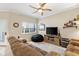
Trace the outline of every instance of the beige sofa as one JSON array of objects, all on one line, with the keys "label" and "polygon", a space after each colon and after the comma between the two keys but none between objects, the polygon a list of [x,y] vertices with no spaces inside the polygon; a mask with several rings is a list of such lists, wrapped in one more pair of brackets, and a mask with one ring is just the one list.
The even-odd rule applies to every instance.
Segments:
[{"label": "beige sofa", "polygon": [[47,52],[40,49],[36,47],[35,47],[32,45],[25,43],[24,43],[21,41],[12,36],[8,38],[8,40],[12,50],[14,56],[57,56],[61,55],[57,53],[52,51],[53,52],[47,53]]},{"label": "beige sofa", "polygon": [[[8,38],[8,40],[12,50],[14,56],[60,56],[60,54],[53,51],[52,51],[49,53],[47,53],[47,52],[36,47],[32,45],[25,42],[25,40],[21,41],[23,40],[19,40],[12,36]],[[74,39],[70,39],[72,40],[70,41],[68,46],[65,52],[65,56],[79,56],[79,40]]]},{"label": "beige sofa", "polygon": [[29,56],[33,56],[38,55],[36,56],[41,56],[42,54],[33,48],[26,44],[21,42],[21,41],[18,40],[14,37],[9,37],[9,39],[8,40],[11,46],[11,47],[13,54],[13,55],[18,56],[25,56],[25,55]]},{"label": "beige sofa", "polygon": [[67,47],[65,54],[67,56],[79,56],[79,40],[75,39],[71,39],[71,41],[70,41],[68,46]]}]

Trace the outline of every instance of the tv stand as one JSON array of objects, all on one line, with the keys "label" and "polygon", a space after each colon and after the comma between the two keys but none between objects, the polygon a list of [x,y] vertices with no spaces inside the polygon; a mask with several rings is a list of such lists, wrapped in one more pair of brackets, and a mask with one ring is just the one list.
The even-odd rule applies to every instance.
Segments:
[{"label": "tv stand", "polygon": [[60,46],[60,36],[59,35],[55,36],[57,35],[44,35],[44,41],[49,43],[54,44]]},{"label": "tv stand", "polygon": [[58,38],[60,36],[58,35],[47,35],[49,34],[45,35],[46,36],[48,36],[48,38]]}]

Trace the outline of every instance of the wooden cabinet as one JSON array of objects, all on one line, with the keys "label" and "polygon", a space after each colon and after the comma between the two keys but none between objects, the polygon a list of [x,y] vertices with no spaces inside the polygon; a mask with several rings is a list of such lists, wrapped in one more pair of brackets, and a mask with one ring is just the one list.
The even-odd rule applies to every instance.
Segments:
[{"label": "wooden cabinet", "polygon": [[61,38],[61,46],[67,48],[67,47],[69,43],[69,39],[67,38]]},{"label": "wooden cabinet", "polygon": [[56,36],[48,35],[44,35],[44,42],[50,43],[53,44],[64,47],[65,49],[68,45],[70,40],[67,38],[60,38],[60,36]]},{"label": "wooden cabinet", "polygon": [[49,43],[54,44],[59,46],[60,44],[60,40],[59,36],[55,36],[49,35],[44,35],[44,41]]}]

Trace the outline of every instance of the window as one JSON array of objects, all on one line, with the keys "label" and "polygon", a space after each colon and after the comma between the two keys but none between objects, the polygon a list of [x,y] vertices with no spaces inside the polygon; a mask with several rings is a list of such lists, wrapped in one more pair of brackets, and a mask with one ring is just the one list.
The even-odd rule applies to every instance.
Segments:
[{"label": "window", "polygon": [[45,24],[39,24],[39,30],[41,31],[45,31]]},{"label": "window", "polygon": [[29,28],[30,32],[35,32],[35,24],[31,24],[33,23],[29,24]]},{"label": "window", "polygon": [[6,42],[5,37],[5,31],[6,33],[8,29],[7,28],[8,24],[7,26],[7,20],[5,19],[0,19],[0,45],[1,43],[4,44]]},{"label": "window", "polygon": [[36,24],[32,23],[23,22],[22,25],[22,33],[25,33],[23,34],[28,33],[35,32],[36,30]]},{"label": "window", "polygon": [[5,32],[0,32],[0,42],[4,42],[5,38]]}]

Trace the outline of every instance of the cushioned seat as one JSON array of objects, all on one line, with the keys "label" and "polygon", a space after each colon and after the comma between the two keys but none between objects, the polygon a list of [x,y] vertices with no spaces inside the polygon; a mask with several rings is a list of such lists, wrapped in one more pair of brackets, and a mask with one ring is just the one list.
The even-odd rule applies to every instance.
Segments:
[{"label": "cushioned seat", "polygon": [[20,41],[14,37],[12,36],[13,37],[9,37],[8,40],[10,44],[13,54],[13,55],[18,56],[45,56],[46,55],[51,56],[52,54],[52,56],[56,54],[58,54],[54,52],[51,54],[52,53],[47,53],[47,52],[40,49],[31,45],[29,45],[29,44],[24,42],[24,43]]},{"label": "cushioned seat", "polygon": [[39,51],[34,48],[31,47],[27,44],[21,42],[14,37],[12,36],[13,37],[9,37],[8,40],[11,46],[12,52],[13,50],[13,55],[20,56],[42,56],[42,55]]}]

